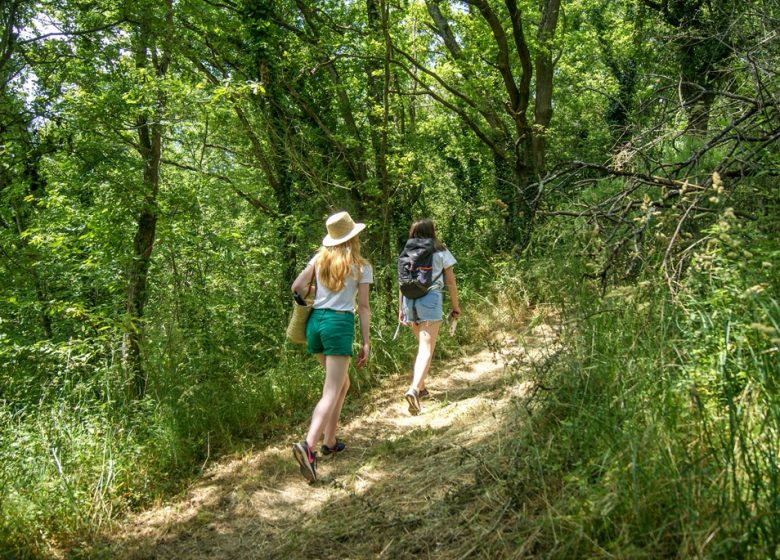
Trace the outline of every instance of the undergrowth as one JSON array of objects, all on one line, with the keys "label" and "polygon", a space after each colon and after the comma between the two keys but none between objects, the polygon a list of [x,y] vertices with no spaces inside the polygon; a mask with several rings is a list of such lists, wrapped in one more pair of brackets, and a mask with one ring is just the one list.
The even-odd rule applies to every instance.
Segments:
[{"label": "undergrowth", "polygon": [[[0,402],[0,558],[48,558],[54,550],[84,546],[128,512],[175,494],[197,477],[208,463],[228,454],[241,453],[271,438],[290,437],[290,426],[304,424],[322,388],[322,370],[302,347],[283,341],[284,323],[265,325],[267,332],[276,333],[276,356],[273,363],[253,361],[245,339],[223,336],[218,360],[212,347],[215,340],[168,333],[162,349],[150,352],[150,387],[146,398],[140,401],[127,398],[119,368],[111,361],[112,353],[105,354],[105,359],[80,362],[80,355],[74,348],[42,348],[37,355],[20,346],[1,346],[8,390],[19,398]],[[374,351],[371,366],[362,370],[351,369],[352,387],[345,413],[385,375],[394,373],[412,357],[412,337],[391,341],[393,326],[376,313],[373,321]],[[32,368],[34,363],[42,373],[36,380],[16,375],[12,368]]]},{"label": "undergrowth", "polygon": [[[511,422],[498,428],[508,436],[450,504],[455,512],[466,495],[501,509],[484,513],[485,526],[477,543],[463,543],[460,550],[485,557],[607,558],[777,558],[780,553],[780,390],[780,311],[777,274],[780,258],[771,229],[740,230],[729,211],[711,225],[674,292],[649,265],[640,277],[612,283],[608,288],[587,276],[593,265],[571,249],[578,244],[557,231],[538,245],[545,252],[490,264],[496,281],[488,291],[466,273],[460,276],[465,315],[454,337],[442,336],[436,359],[455,355],[463,343],[493,344],[497,328],[529,332],[545,321],[555,328],[559,340],[528,371],[522,354],[505,358],[510,374],[529,376],[530,389]],[[126,403],[112,352],[74,346],[22,348],[6,340],[0,349],[10,388],[26,398],[0,404],[0,555],[14,558],[45,557],[53,546],[78,546],[124,513],[170,495],[188,483],[210,460],[260,444],[266,438],[289,435],[290,425],[304,425],[321,387],[321,371],[301,349],[283,345],[283,323],[264,326],[280,335],[263,340],[264,346],[280,348],[271,363],[252,363],[252,346],[238,334],[222,337],[216,350],[212,341],[169,332],[149,359],[156,372],[146,400]],[[394,317],[375,301],[372,363],[366,370],[352,370],[353,389],[344,414],[354,413],[379,380],[410,367],[415,345],[411,335],[393,341]],[[39,377],[10,375],[13,367],[39,372]]]},{"label": "undergrowth", "polygon": [[[780,391],[780,310],[776,275],[780,255],[771,239],[757,230],[728,233],[734,216],[727,213],[709,232],[709,240],[694,257],[687,274],[674,294],[653,271],[637,281],[617,284],[606,292],[580,272],[584,264],[574,255],[558,260],[554,253],[531,257],[517,266],[516,278],[522,278],[531,302],[541,293],[545,301],[555,301],[560,350],[555,352],[548,367],[533,369],[531,400],[518,409],[514,425],[505,428],[515,436],[497,461],[508,461],[498,485],[482,492],[500,492],[512,505],[500,527],[480,549],[497,557],[513,557],[507,543],[521,543],[524,557],[567,558],[777,558],[780,554]],[[753,241],[749,253],[744,247],[746,238]],[[504,292],[517,293],[512,284]]]}]

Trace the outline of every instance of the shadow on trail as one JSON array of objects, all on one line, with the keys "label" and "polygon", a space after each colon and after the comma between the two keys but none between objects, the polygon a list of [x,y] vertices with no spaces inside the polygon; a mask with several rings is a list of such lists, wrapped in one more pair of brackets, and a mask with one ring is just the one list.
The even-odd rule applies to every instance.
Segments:
[{"label": "shadow on trail", "polygon": [[481,478],[497,475],[491,451],[508,432],[506,424],[516,422],[510,402],[519,396],[517,375],[505,372],[504,363],[486,350],[468,359],[442,363],[431,375],[430,388],[433,399],[423,401],[423,415],[410,416],[402,397],[406,382],[399,377],[389,379],[374,398],[375,411],[350,418],[341,431],[349,447],[342,455],[319,459],[319,482],[310,486],[303,481],[290,450],[293,440],[214,467],[177,502],[139,514],[89,556],[133,559],[380,558],[458,557],[479,542],[493,513],[506,506],[481,490]]}]

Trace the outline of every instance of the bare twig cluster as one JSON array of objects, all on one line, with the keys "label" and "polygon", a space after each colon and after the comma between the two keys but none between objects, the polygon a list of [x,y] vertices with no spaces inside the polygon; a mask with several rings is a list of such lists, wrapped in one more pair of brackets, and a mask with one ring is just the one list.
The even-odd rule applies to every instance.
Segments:
[{"label": "bare twig cluster", "polygon": [[[670,291],[676,291],[687,260],[706,237],[704,225],[726,211],[738,219],[754,220],[760,207],[755,198],[746,194],[747,187],[759,187],[763,197],[776,198],[768,178],[777,177],[780,171],[777,149],[780,132],[778,84],[776,73],[750,57],[749,51],[734,50],[733,57],[746,63],[733,71],[732,82],[723,90],[701,90],[701,95],[715,95],[719,102],[713,107],[710,123],[722,123],[702,135],[676,126],[681,108],[666,107],[654,116],[657,122],[615,149],[611,161],[604,163],[573,161],[561,165],[540,182],[548,193],[555,193],[564,200],[563,208],[545,212],[549,216],[566,216],[584,219],[599,242],[588,249],[597,248],[601,258],[599,271],[587,275],[599,280],[604,291],[610,277],[620,280],[635,277],[646,261],[650,228],[654,228],[654,237],[662,243],[662,270]],[[564,202],[582,189],[598,187],[609,193],[590,204]],[[749,89],[753,95],[735,92],[739,76],[754,76]]]}]

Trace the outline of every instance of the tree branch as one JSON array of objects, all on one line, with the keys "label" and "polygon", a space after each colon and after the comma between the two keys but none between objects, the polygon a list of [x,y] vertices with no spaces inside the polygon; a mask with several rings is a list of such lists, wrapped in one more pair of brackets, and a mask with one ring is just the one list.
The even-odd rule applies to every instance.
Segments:
[{"label": "tree branch", "polygon": [[447,20],[442,14],[439,5],[441,0],[426,0],[426,4],[428,12],[435,24],[434,29],[437,34],[441,37],[450,53],[453,58],[457,60],[461,58],[462,54],[461,48],[457,41]]},{"label": "tree branch", "polygon": [[56,32],[48,33],[16,42],[20,45],[24,45],[36,42],[45,39],[58,36],[71,37],[83,36],[111,29],[121,24],[130,21],[126,18],[122,18],[114,22],[88,30],[65,32]]},{"label": "tree branch", "polygon": [[490,148],[492,152],[503,160],[510,162],[512,161],[509,155],[506,151],[502,150],[465,112],[433,91],[426,83],[422,81],[407,67],[397,59],[393,59],[392,63],[399,66],[419,85],[424,89],[425,93],[459,116],[484,144]]},{"label": "tree branch", "polygon": [[514,81],[509,62],[509,53],[508,44],[505,32],[498,18],[485,0],[465,0],[470,4],[477,7],[490,28],[498,48],[497,61],[497,66],[503,81],[510,100],[510,112],[515,119],[520,112],[521,104],[521,94]]},{"label": "tree branch", "polygon": [[[416,68],[431,77],[450,93],[462,100],[469,106],[477,111],[494,130],[505,132],[495,114],[482,108],[472,99],[456,88],[452,86],[435,73],[420,63],[412,56],[394,45],[393,50],[399,53],[411,63]],[[393,59],[393,62],[404,68],[417,83],[424,86],[429,91],[430,91],[426,84],[399,62]]]},{"label": "tree branch", "polygon": [[275,210],[260,200],[245,192],[236,187],[233,181],[230,177],[224,175],[201,170],[195,167],[177,162],[172,160],[162,159],[161,163],[184,170],[196,173],[200,175],[205,175],[228,183],[233,191],[248,202],[255,208],[261,211],[267,215],[278,219],[281,215]]}]

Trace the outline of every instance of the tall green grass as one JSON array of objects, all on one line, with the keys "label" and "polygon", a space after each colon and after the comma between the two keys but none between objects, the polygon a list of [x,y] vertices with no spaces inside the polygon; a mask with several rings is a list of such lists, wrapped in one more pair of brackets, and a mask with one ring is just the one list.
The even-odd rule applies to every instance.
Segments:
[{"label": "tall green grass", "polygon": [[[226,453],[238,453],[269,441],[295,437],[290,427],[305,424],[322,389],[323,370],[303,347],[283,340],[288,308],[280,303],[278,308],[266,309],[266,318],[246,326],[252,310],[237,314],[230,307],[221,317],[219,308],[202,309],[210,329],[185,328],[168,319],[162,304],[155,311],[162,316],[151,318],[147,348],[148,393],[142,401],[129,398],[118,362],[120,333],[106,329],[100,339],[75,340],[59,344],[24,345],[0,339],[0,373],[6,393],[15,396],[0,402],[0,558],[49,558],[55,548],[66,550],[88,542],[126,512],[171,495],[183,487],[206,466]],[[410,334],[392,342],[394,326],[381,311],[385,305],[378,293],[372,296],[375,312],[372,324],[373,357],[368,368],[351,370],[352,388],[344,412],[349,415],[360,394],[368,391],[384,377],[410,367],[415,345]]]},{"label": "tall green grass", "polygon": [[90,388],[84,387],[82,399],[73,399],[73,393],[14,408],[4,402],[0,410],[0,558],[47,558],[55,547],[67,549],[91,539],[123,513],[175,492],[200,472],[201,468],[221,455],[257,445],[269,437],[288,437],[290,426],[305,421],[321,389],[322,375],[317,364],[298,348],[287,348],[276,366],[257,373],[246,363],[240,371],[215,369],[198,376],[182,368],[158,376],[153,392],[145,400],[130,403],[110,402],[95,398]]},{"label": "tall green grass", "polygon": [[[505,483],[516,505],[525,509],[529,518],[516,528],[515,537],[542,558],[777,558],[780,554],[780,390],[780,308],[775,273],[780,261],[771,239],[755,245],[749,255],[720,239],[698,253],[678,292],[673,295],[651,270],[642,282],[613,288],[604,295],[587,281],[566,282],[577,277],[578,258],[556,259],[553,253],[521,265],[519,273],[535,298],[535,285],[558,300],[561,353],[551,369],[540,370],[534,381],[550,390],[536,393],[530,418],[522,414]],[[540,282],[539,271],[545,271],[546,281]]]}]

